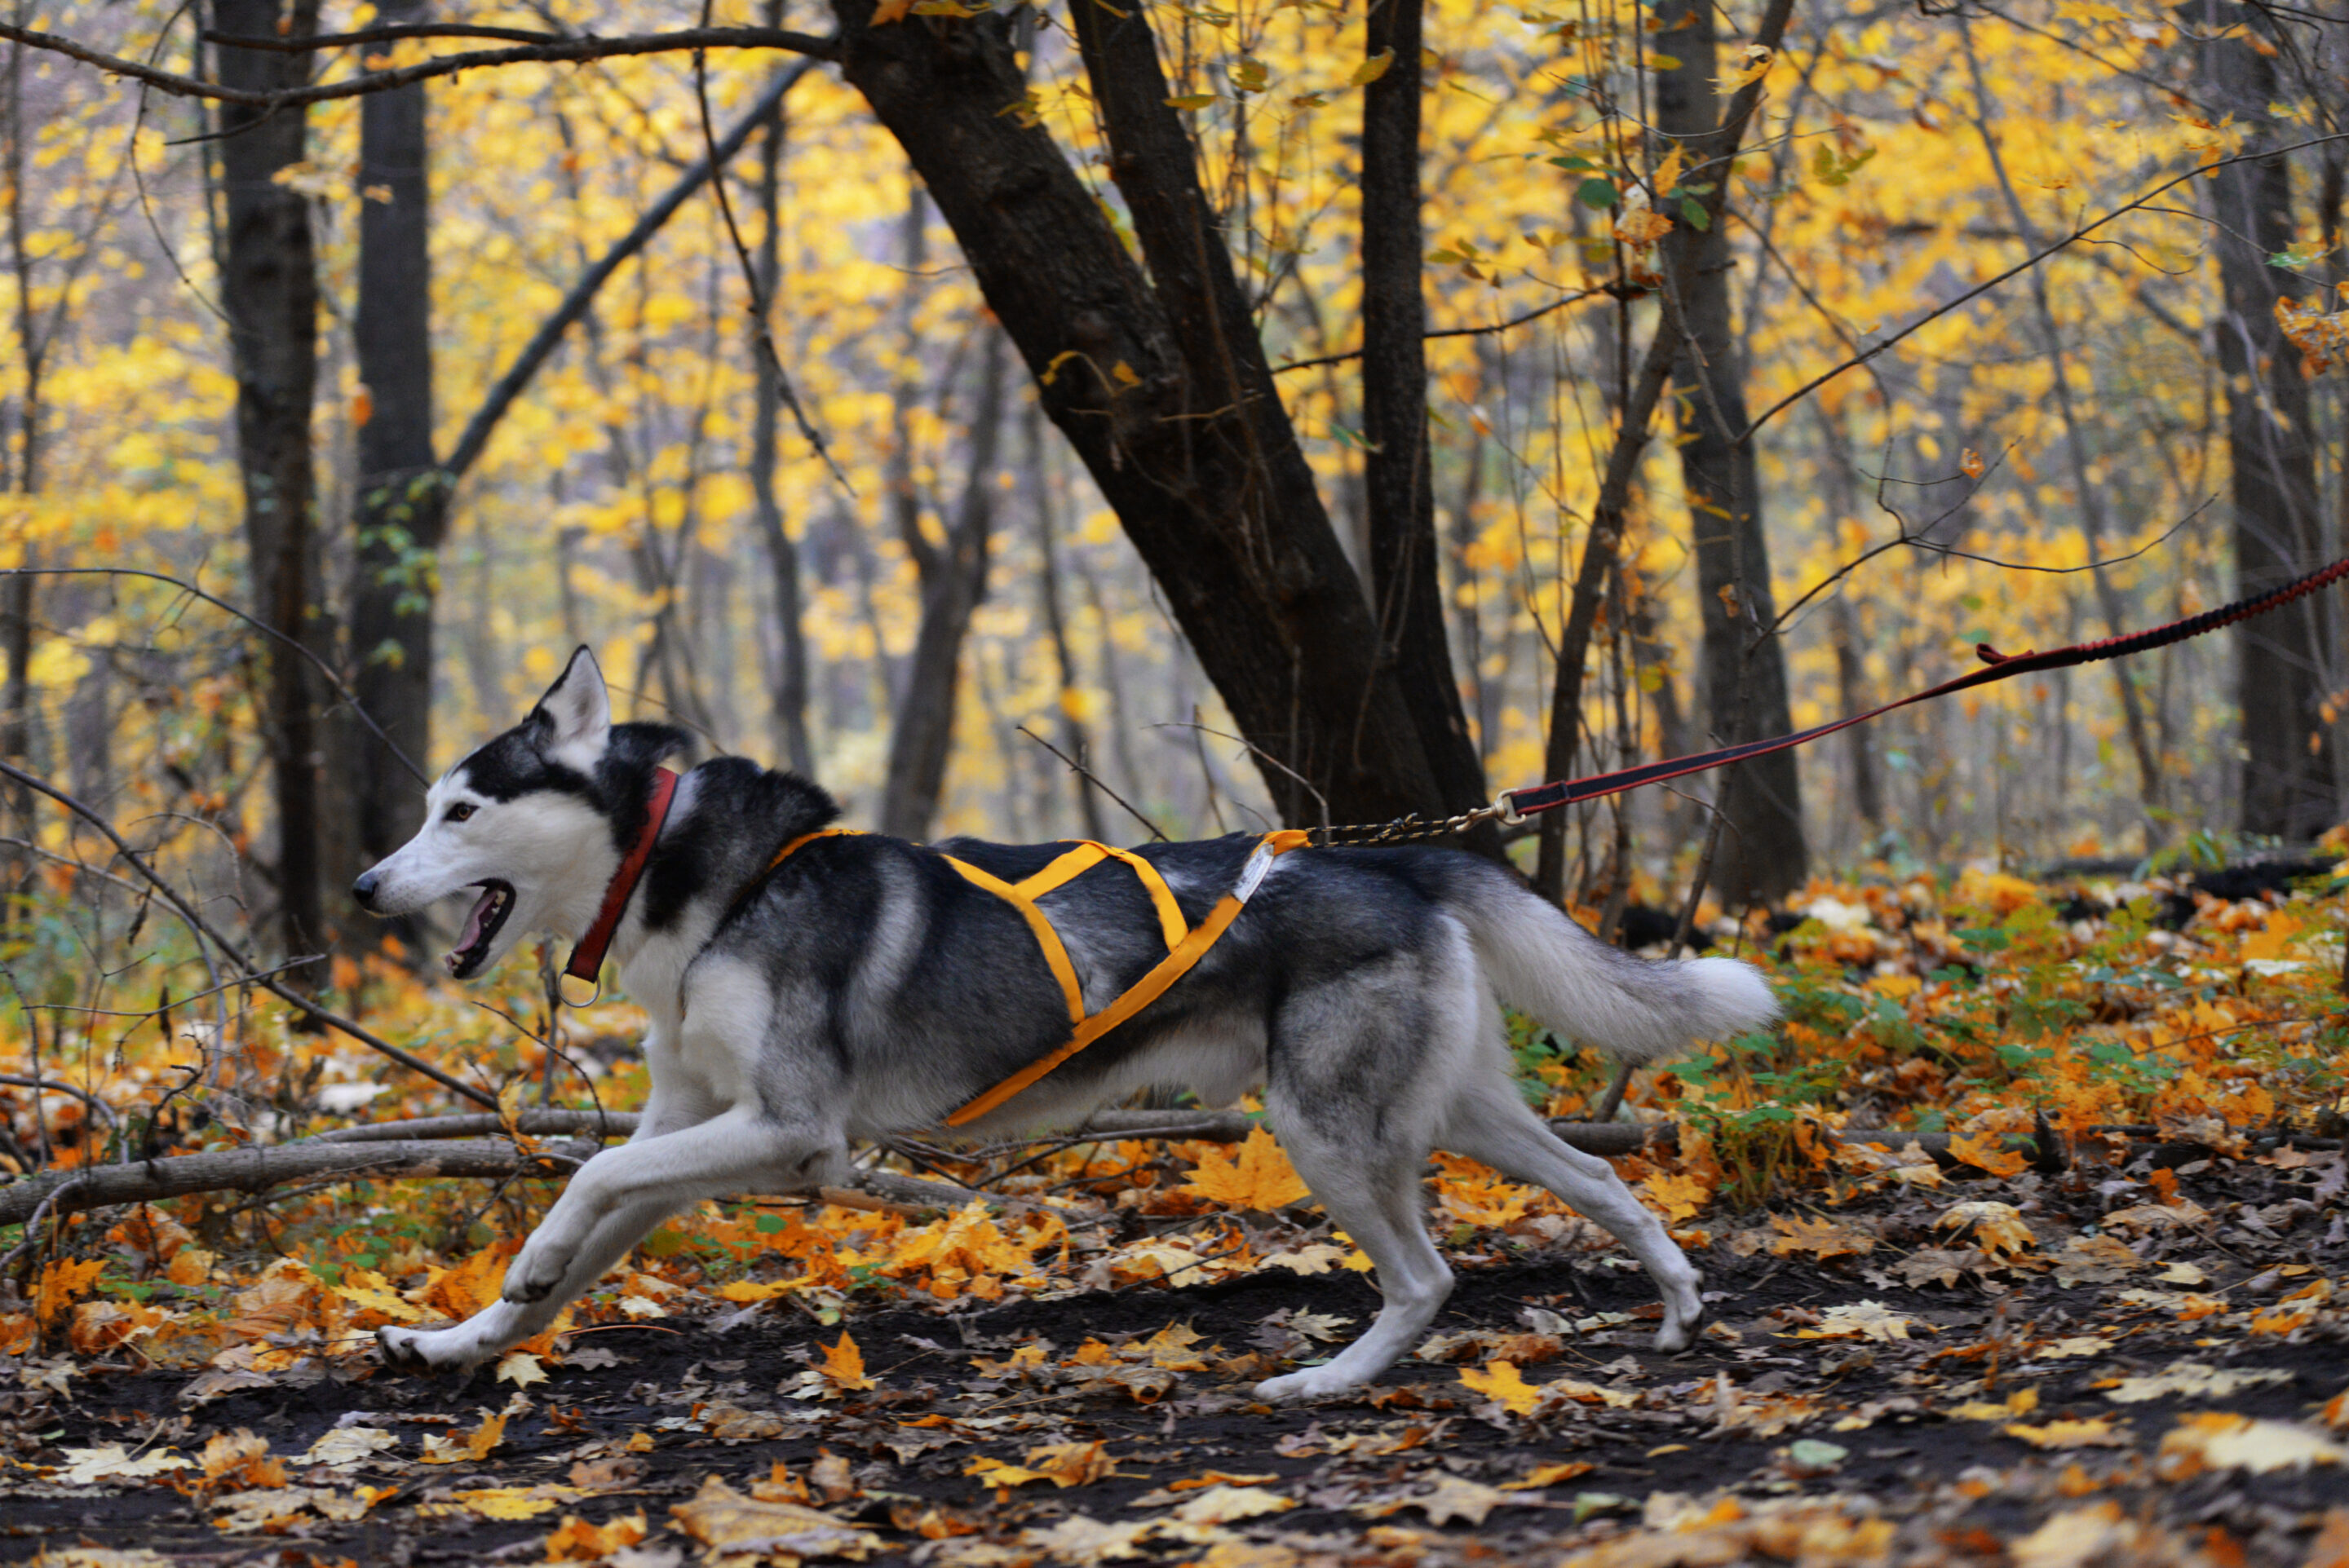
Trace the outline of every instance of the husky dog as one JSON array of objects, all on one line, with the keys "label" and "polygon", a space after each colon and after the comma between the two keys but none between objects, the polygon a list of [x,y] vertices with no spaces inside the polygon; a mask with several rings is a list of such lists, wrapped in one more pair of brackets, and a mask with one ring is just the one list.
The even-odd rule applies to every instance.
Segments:
[{"label": "husky dog", "polygon": [[[1700,1275],[1607,1163],[1556,1139],[1513,1083],[1499,1005],[1504,1000],[1623,1060],[1655,1061],[1701,1040],[1764,1027],[1777,1010],[1758,973],[1728,958],[1647,963],[1603,944],[1492,863],[1454,850],[1405,848],[1299,850],[1276,859],[1244,911],[1195,969],[1140,1014],[966,1130],[985,1137],[1080,1125],[1095,1109],[1154,1085],[1186,1088],[1219,1106],[1262,1084],[1270,1122],[1314,1197],[1374,1262],[1384,1305],[1371,1329],[1329,1363],[1258,1384],[1266,1399],[1313,1398],[1370,1381],[1415,1343],[1453,1284],[1423,1223],[1421,1172],[1438,1146],[1549,1191],[1620,1238],[1663,1293],[1660,1349],[1684,1349],[1701,1324]],[[810,1189],[840,1179],[850,1141],[930,1125],[1068,1038],[1068,1002],[1019,910],[958,874],[936,850],[877,835],[822,836],[769,870],[780,848],[830,823],[838,808],[814,783],[724,757],[685,773],[610,947],[627,993],[646,1007],[651,1092],[635,1137],[586,1161],[508,1269],[502,1300],[452,1327],[380,1331],[391,1361],[437,1367],[469,1367],[541,1331],[667,1216],[708,1197]],[[526,930],[579,938],[649,820],[657,765],[688,738],[663,724],[613,723],[605,681],[585,647],[525,719],[455,766],[430,789],[422,830],[356,882],[357,901],[385,916],[411,913],[463,890],[481,890],[447,965],[462,980],[497,963]],[[1133,872],[1107,862],[1039,901],[1065,944],[1091,1015],[1166,956],[1160,920]],[[1257,841],[1239,836],[1143,847],[1194,927],[1234,885]],[[954,841],[942,848],[1006,882],[1031,875],[1068,848]]]}]

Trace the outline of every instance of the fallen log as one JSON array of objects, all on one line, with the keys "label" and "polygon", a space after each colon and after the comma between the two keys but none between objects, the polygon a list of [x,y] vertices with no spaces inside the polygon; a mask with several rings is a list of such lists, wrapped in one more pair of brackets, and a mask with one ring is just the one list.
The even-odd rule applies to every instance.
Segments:
[{"label": "fallen log", "polygon": [[415,1140],[374,1143],[297,1143],[251,1147],[42,1173],[0,1188],[0,1226],[29,1220],[53,1192],[52,1214],[213,1191],[259,1192],[291,1182],[338,1177],[353,1180],[401,1177],[500,1178],[537,1171],[557,1176],[575,1168],[596,1150],[594,1143],[564,1144],[526,1156],[509,1140]]}]

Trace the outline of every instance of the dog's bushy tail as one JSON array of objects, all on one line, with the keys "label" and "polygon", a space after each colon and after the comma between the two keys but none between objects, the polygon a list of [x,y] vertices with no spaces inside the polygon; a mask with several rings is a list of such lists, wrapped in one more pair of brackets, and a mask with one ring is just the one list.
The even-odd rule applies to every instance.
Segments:
[{"label": "dog's bushy tail", "polygon": [[1715,957],[1664,962],[1640,959],[1599,941],[1556,907],[1532,894],[1493,868],[1463,866],[1464,882],[1444,904],[1466,926],[1480,963],[1500,1000],[1536,1017],[1572,1039],[1629,1062],[1643,1064],[1675,1057],[1694,1042],[1732,1037],[1765,1027],[1779,1016],[1779,1006],[1758,970],[1741,960]]}]

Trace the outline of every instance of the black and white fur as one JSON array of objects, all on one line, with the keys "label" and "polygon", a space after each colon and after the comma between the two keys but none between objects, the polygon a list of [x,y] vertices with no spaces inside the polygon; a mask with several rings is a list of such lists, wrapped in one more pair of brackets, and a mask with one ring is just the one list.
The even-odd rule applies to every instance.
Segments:
[{"label": "black and white fur", "polygon": [[[1420,1176],[1430,1149],[1440,1146],[1547,1189],[1622,1240],[1663,1293],[1660,1348],[1684,1348],[1702,1322],[1698,1273],[1607,1163],[1556,1139],[1513,1083],[1499,1006],[1504,1000],[1624,1060],[1649,1061],[1772,1021],[1774,998],[1753,967],[1724,958],[1651,964],[1604,945],[1493,864],[1455,851],[1411,848],[1294,851],[1279,858],[1226,934],[1164,997],[968,1131],[981,1136],[1070,1126],[1140,1088],[1172,1084],[1219,1106],[1262,1084],[1270,1122],[1314,1197],[1374,1262],[1384,1304],[1372,1327],[1328,1364],[1260,1383],[1265,1398],[1308,1399],[1370,1381],[1413,1345],[1448,1295],[1453,1279],[1425,1232]],[[666,1217],[707,1197],[802,1190],[838,1180],[850,1142],[927,1125],[1061,1044],[1069,1029],[1064,999],[1021,915],[922,847],[877,835],[819,838],[765,876],[778,847],[833,820],[836,805],[812,782],[725,757],[688,771],[611,948],[627,994],[647,1008],[651,1094],[634,1139],[588,1160],[509,1268],[501,1301],[453,1327],[381,1330],[392,1360],[437,1367],[471,1367],[541,1331]],[[404,914],[471,887],[485,890],[450,965],[461,979],[493,965],[525,930],[577,938],[646,820],[653,768],[687,738],[667,726],[612,723],[604,679],[584,647],[527,719],[458,764],[432,788],[419,834],[357,881],[356,897],[377,913]],[[1134,875],[1109,863],[1042,899],[1081,979],[1088,1012],[1105,1006],[1164,954],[1159,923]],[[1240,836],[1143,847],[1194,924],[1231,888],[1256,841]],[[1032,873],[1066,848],[956,841],[943,847],[1009,881]]]}]

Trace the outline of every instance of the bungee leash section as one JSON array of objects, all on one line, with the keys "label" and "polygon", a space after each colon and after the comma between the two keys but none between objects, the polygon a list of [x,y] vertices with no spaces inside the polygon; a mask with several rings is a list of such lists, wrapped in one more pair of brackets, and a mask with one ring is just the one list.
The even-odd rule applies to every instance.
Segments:
[{"label": "bungee leash section", "polygon": [[2153,628],[2042,652],[2004,655],[1984,643],[1976,647],[1984,667],[1860,713],[1797,732],[1578,779],[1559,780],[1503,791],[1491,806],[1439,822],[1421,823],[1415,819],[1375,826],[1315,830],[1317,847],[1389,842],[1445,835],[1488,818],[1511,826],[1529,816],[1787,749],[1821,738],[1905,707],[2028,674],[2089,664],[2158,649],[2272,612],[2349,576],[2349,556],[2262,593]]}]

